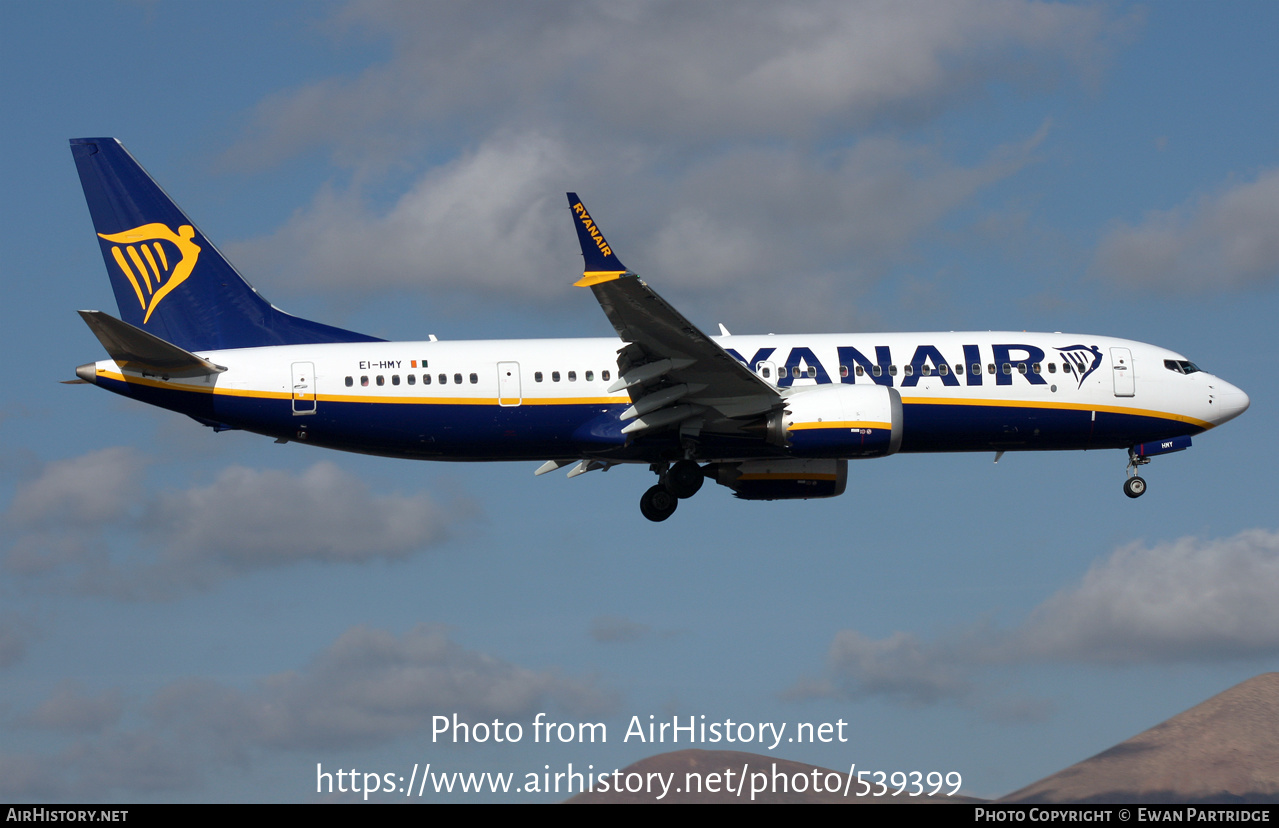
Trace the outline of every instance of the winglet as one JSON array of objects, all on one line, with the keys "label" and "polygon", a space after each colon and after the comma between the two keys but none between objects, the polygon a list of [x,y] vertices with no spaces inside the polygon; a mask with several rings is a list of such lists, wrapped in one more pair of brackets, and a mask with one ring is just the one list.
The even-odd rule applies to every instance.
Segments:
[{"label": "winglet", "polygon": [[628,271],[616,256],[592,218],[578,197],[576,193],[566,193],[576,221],[576,226],[584,262],[583,277],[574,286],[589,286],[616,279]]}]

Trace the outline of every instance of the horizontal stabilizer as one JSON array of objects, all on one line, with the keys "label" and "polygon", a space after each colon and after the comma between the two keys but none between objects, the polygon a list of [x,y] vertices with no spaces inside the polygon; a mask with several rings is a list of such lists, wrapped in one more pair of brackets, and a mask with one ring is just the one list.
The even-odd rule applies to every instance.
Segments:
[{"label": "horizontal stabilizer", "polygon": [[121,368],[168,377],[193,377],[221,373],[226,369],[127,323],[100,311],[82,311],[78,312],[111,357]]}]

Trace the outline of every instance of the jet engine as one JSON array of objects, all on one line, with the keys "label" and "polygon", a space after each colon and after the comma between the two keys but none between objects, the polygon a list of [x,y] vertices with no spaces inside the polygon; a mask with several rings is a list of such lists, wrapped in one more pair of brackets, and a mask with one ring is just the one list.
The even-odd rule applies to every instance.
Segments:
[{"label": "jet engine", "polygon": [[829,384],[797,392],[787,397],[785,408],[768,415],[767,438],[771,444],[787,448],[793,457],[825,457],[862,458],[887,456],[899,451],[903,430],[903,412],[900,394],[895,388],[877,385]]}]

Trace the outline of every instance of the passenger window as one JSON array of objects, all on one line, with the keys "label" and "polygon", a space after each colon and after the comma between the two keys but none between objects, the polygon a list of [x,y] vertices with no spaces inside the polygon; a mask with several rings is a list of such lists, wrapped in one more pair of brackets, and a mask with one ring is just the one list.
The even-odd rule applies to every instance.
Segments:
[{"label": "passenger window", "polygon": [[345,383],[346,387],[353,387],[353,376],[345,376]]},{"label": "passenger window", "polygon": [[914,372],[914,365],[906,365],[902,367],[904,376],[913,376]]},{"label": "passenger window", "polygon": [[369,384],[369,380],[367,375],[363,375],[365,376],[361,376],[360,383],[361,381],[361,386],[367,387]]},{"label": "passenger window", "polygon": [[1002,373],[1006,375],[1011,375],[1011,363],[1002,363]]},{"label": "passenger window", "polygon": [[376,375],[376,386],[384,386],[385,382],[385,379],[383,375]]},{"label": "passenger window", "polygon": [[559,382],[561,378],[560,376],[560,372],[556,371],[552,371],[552,382]]},{"label": "passenger window", "polygon": [[594,372],[589,370],[585,372],[585,381],[590,382],[594,380]]},{"label": "passenger window", "polygon": [[1033,363],[1031,367],[1033,372],[1036,374],[1040,374],[1042,371],[1041,364],[1036,362],[1037,363]]},{"label": "passenger window", "polygon": [[423,384],[426,385],[430,385],[432,382],[432,378],[430,374],[425,374],[422,376]]},{"label": "passenger window", "polygon": [[872,367],[872,372],[873,376],[878,377],[882,375],[883,371],[882,366],[877,364]]},{"label": "passenger window", "polygon": [[439,384],[443,385],[447,384],[447,375],[441,372],[438,377]]},{"label": "passenger window", "polygon": [[456,372],[453,376],[453,380],[454,384],[462,384],[463,380],[462,379],[462,374]]},{"label": "passenger window", "polygon": [[469,376],[469,380],[471,384],[478,384],[478,375],[475,373],[470,373]]},{"label": "passenger window", "polygon": [[[973,363],[971,367],[971,373],[980,375],[981,371],[981,367],[979,363]],[[990,373],[994,373],[994,367],[992,364],[990,367]]]},{"label": "passenger window", "polygon": [[896,376],[898,371],[896,364],[889,366],[889,372],[890,376]]},{"label": "passenger window", "polygon": [[849,373],[848,367],[844,365],[840,365],[839,372],[842,379],[848,377]]},{"label": "passenger window", "polygon": [[930,376],[932,371],[931,366],[925,364],[920,367],[920,373],[924,376]]},{"label": "passenger window", "polygon": [[397,386],[400,385],[400,377],[397,373],[397,375],[392,375],[391,381],[393,386]]},{"label": "passenger window", "polygon": [[416,384],[416,375],[411,374],[407,376],[407,384],[411,386]]},{"label": "passenger window", "polygon": [[987,365],[987,370],[989,374],[996,374],[996,366],[993,362]]},{"label": "passenger window", "polygon": [[601,375],[603,381],[609,381],[612,373],[608,370],[604,370]]},{"label": "passenger window", "polygon": [[964,368],[963,364],[956,364],[954,367],[954,373],[957,375],[964,375]]},{"label": "passenger window", "polygon": [[864,376],[865,372],[864,367],[858,364],[855,369],[856,376],[860,377]]},{"label": "passenger window", "polygon": [[577,378],[576,371],[567,371],[567,378],[569,382],[575,382]]},{"label": "passenger window", "polygon": [[762,377],[766,379],[771,378],[771,372],[770,367],[764,366],[761,370]]},{"label": "passenger window", "polygon": [[1056,363],[1048,363],[1048,373],[1056,373]]},{"label": "passenger window", "polygon": [[1028,369],[1026,363],[1018,363],[1017,366],[1019,373],[1025,375]]},{"label": "passenger window", "polygon": [[801,369],[797,366],[792,368],[792,378],[800,378],[802,375]]},{"label": "passenger window", "polygon": [[534,375],[535,382],[539,383],[543,382],[543,372],[537,371]]}]

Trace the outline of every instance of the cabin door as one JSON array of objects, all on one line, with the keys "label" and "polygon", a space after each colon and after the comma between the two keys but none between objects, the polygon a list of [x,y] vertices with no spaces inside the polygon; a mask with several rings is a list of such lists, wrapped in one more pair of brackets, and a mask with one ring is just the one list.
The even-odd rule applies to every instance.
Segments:
[{"label": "cabin door", "polygon": [[1114,394],[1118,397],[1133,397],[1135,393],[1135,380],[1130,349],[1117,347],[1111,347],[1112,372],[1114,379]]},{"label": "cabin door", "polygon": [[500,362],[497,364],[499,389],[498,401],[500,406],[508,407],[519,406],[522,400],[519,366],[518,362]]},{"label": "cabin door", "polygon": [[292,366],[292,408],[294,416],[316,414],[316,398],[315,389],[314,366],[312,362],[294,362]]}]

